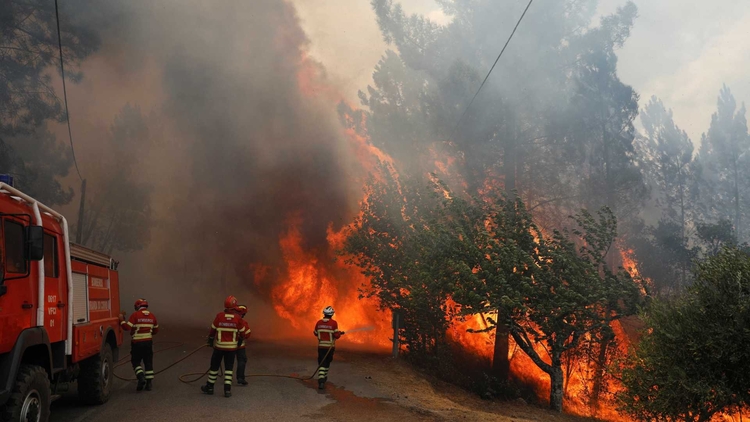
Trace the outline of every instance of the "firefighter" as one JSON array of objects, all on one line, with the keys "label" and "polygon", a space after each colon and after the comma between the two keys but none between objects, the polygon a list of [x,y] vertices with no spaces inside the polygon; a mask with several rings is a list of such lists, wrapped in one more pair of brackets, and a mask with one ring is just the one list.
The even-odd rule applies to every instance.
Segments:
[{"label": "firefighter", "polygon": [[[145,388],[146,391],[152,391],[152,382],[154,378],[153,361],[153,335],[158,334],[159,328],[155,315],[148,310],[148,302],[144,299],[137,299],[134,304],[135,311],[126,322],[124,311],[120,316],[120,324],[123,330],[127,331],[131,331],[131,361],[137,380],[137,391],[141,391]],[[141,365],[141,361],[145,367],[145,372]]]},{"label": "firefighter", "polygon": [[237,308],[238,313],[242,319],[246,330],[245,338],[239,342],[238,349],[236,353],[237,365],[237,375],[236,373],[237,384],[244,386],[249,385],[245,378],[245,371],[247,362],[246,343],[247,337],[249,337],[250,331],[247,321],[244,319],[248,308],[244,305],[239,305]]},{"label": "firefighter", "polygon": [[209,335],[208,344],[214,348],[210,363],[207,384],[201,387],[201,392],[212,396],[222,361],[224,362],[224,397],[231,397],[231,388],[233,376],[233,367],[239,341],[243,340],[249,331],[246,324],[240,316],[237,310],[237,299],[233,296],[228,296],[224,303],[224,311],[217,314],[212,324]]},{"label": "firefighter", "polygon": [[314,335],[318,338],[318,385],[319,389],[323,389],[327,380],[328,373],[333,357],[335,350],[335,341],[345,334],[343,331],[339,331],[337,322],[332,318],[335,312],[332,306],[328,306],[323,311],[323,318],[316,323],[314,331]]}]

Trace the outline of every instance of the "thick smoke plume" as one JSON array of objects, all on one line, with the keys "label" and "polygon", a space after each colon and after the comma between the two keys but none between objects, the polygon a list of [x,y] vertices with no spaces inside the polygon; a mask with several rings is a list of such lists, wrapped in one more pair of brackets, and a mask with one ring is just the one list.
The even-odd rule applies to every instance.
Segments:
[{"label": "thick smoke plume", "polygon": [[[102,32],[102,50],[83,69],[88,79],[79,88],[100,99],[105,97],[99,90],[110,90],[118,104],[95,107],[72,94],[78,120],[111,121],[111,109],[124,106],[123,97],[142,106],[152,142],[119,152],[139,156],[139,176],[153,187],[150,198],[153,215],[151,242],[143,252],[122,257],[123,280],[122,293],[126,304],[138,295],[151,299],[155,311],[169,318],[204,325],[220,309],[224,295],[235,294],[252,309],[272,319],[274,313],[268,305],[274,289],[288,276],[287,260],[295,247],[304,251],[305,258],[316,263],[309,288],[305,293],[305,316],[319,314],[316,289],[326,288],[334,300],[340,291],[355,292],[360,279],[351,280],[350,273],[337,269],[329,237],[351,221],[362,195],[361,181],[367,171],[357,159],[356,142],[346,136],[337,118],[335,90],[327,87],[323,68],[306,56],[308,42],[291,4],[282,0],[201,2],[170,0],[157,2],[111,2],[91,14],[89,21]],[[96,151],[95,127],[83,135],[85,148]],[[298,243],[282,250],[281,239]],[[83,159],[97,159],[84,150]],[[328,286],[319,285],[325,276]],[[305,320],[300,327],[315,323]]]}]

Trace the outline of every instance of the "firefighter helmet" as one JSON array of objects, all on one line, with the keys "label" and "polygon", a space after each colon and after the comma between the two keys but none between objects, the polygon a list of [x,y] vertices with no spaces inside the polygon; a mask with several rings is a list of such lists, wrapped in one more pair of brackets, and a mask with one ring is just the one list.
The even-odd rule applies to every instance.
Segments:
[{"label": "firefighter helmet", "polygon": [[137,311],[141,309],[142,308],[148,308],[148,304],[147,300],[141,298],[137,300],[136,300],[134,304],[134,309]]},{"label": "firefighter helmet", "polygon": [[225,299],[224,306],[227,309],[233,309],[237,307],[237,298],[231,295]]},{"label": "firefighter helmet", "polygon": [[335,312],[333,308],[334,307],[328,306],[323,311],[324,316],[330,317],[334,315]]},{"label": "firefighter helmet", "polygon": [[236,310],[240,315],[244,317],[247,313],[248,309],[247,306],[243,305],[238,305],[236,309]]}]

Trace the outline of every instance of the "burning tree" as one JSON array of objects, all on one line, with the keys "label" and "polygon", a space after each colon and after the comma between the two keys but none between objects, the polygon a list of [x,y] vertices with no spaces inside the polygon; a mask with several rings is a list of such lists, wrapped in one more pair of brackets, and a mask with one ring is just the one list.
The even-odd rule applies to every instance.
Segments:
[{"label": "burning tree", "polygon": [[[617,219],[607,207],[594,216],[584,210],[573,218],[578,227],[570,231],[556,231],[550,236],[544,234],[535,224],[530,213],[518,196],[468,200],[457,197],[436,178],[428,188],[419,178],[402,176],[397,181],[390,167],[385,167],[381,177],[371,179],[362,212],[345,244],[345,252],[353,257],[349,262],[359,266],[372,283],[364,294],[377,297],[382,307],[401,310],[406,326],[402,333],[410,351],[421,359],[439,357],[447,330],[453,318],[448,302],[455,303],[464,314],[501,315],[503,319],[488,317],[486,331],[495,330],[499,322],[507,324],[511,335],[519,346],[551,380],[550,407],[561,412],[563,403],[563,355],[584,342],[591,346],[613,338],[610,322],[627,315],[633,315],[641,297],[640,288],[625,270],[611,271],[606,261],[617,234]],[[547,357],[540,350],[540,346],[546,350]]]},{"label": "burning tree", "polygon": [[362,292],[362,296],[377,297],[381,308],[400,311],[405,327],[401,332],[408,349],[412,356],[421,360],[439,357],[450,321],[446,316],[447,310],[446,302],[451,288],[449,279],[440,276],[440,267],[434,264],[443,258],[437,255],[443,250],[436,243],[432,233],[436,222],[439,201],[436,195],[417,179],[403,175],[397,180],[391,167],[384,165],[379,178],[371,178],[367,186],[367,198],[362,205],[362,209],[344,245],[344,252],[351,257],[346,261],[361,268],[364,275],[370,279],[370,284]]},{"label": "burning tree", "polygon": [[[458,212],[453,220],[455,229],[452,246],[456,258],[449,264],[457,280],[457,290],[454,296],[466,312],[502,315],[508,315],[507,322],[513,339],[538,367],[550,376],[550,407],[560,412],[563,406],[563,355],[586,339],[593,341],[610,338],[610,323],[614,320],[633,313],[640,297],[640,289],[626,271],[612,272],[604,262],[615,240],[617,231],[616,219],[608,208],[602,208],[597,218],[585,211],[574,217],[579,229],[560,232],[547,236],[537,228],[522,201],[501,199],[489,205],[479,220],[469,206],[459,204],[452,209]],[[542,356],[535,345],[542,345],[549,356]],[[498,322],[488,318],[491,329]]]}]

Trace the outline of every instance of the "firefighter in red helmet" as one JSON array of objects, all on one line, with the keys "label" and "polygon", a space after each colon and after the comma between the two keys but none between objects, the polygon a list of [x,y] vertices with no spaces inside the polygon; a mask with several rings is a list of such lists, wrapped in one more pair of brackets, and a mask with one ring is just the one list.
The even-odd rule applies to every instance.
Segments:
[{"label": "firefighter in red helmet", "polygon": [[236,353],[237,365],[237,372],[236,377],[238,385],[246,386],[248,383],[245,378],[245,371],[247,362],[246,341],[250,334],[250,330],[247,322],[244,318],[247,313],[248,308],[244,305],[239,305],[237,308],[238,315],[239,314],[246,329],[246,334],[244,339],[239,342],[238,349]]},{"label": "firefighter in red helmet", "polygon": [[231,397],[231,390],[234,362],[239,343],[248,334],[249,330],[237,311],[237,299],[233,296],[228,296],[224,303],[224,311],[218,313],[211,326],[208,342],[214,349],[211,359],[207,383],[201,387],[201,391],[206,394],[212,395],[222,361],[224,362],[224,397]]},{"label": "firefighter in red helmet", "polygon": [[[154,379],[153,360],[153,335],[157,334],[159,330],[158,322],[154,314],[148,310],[148,302],[144,299],[139,299],[135,301],[134,308],[135,311],[126,322],[124,313],[120,315],[120,324],[123,330],[127,331],[131,331],[131,361],[137,380],[137,391],[142,391],[145,386],[146,391],[152,391],[152,380]],[[146,371],[141,366],[142,361]]]},{"label": "firefighter in red helmet", "polygon": [[323,310],[323,318],[316,323],[314,331],[314,335],[318,338],[318,383],[319,389],[323,389],[327,380],[328,373],[333,357],[335,350],[335,341],[346,333],[338,329],[338,323],[333,318],[335,311],[330,305]]}]

